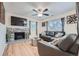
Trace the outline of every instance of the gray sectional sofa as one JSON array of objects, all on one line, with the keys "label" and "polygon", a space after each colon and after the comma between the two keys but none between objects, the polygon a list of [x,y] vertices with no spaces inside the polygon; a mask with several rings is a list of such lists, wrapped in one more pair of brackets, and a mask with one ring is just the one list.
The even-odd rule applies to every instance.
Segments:
[{"label": "gray sectional sofa", "polygon": [[[56,31],[56,32],[55,31],[46,31],[40,34],[39,34],[39,37],[45,41],[50,42],[53,40],[52,37],[63,37],[65,35],[65,32],[62,31]],[[59,34],[59,35],[58,34]],[[58,36],[57,36],[58,35]]]},{"label": "gray sectional sofa", "polygon": [[74,34],[69,34],[68,36],[61,41],[56,45],[50,44],[47,42],[42,40],[37,42],[38,52],[40,56],[77,56],[78,55],[79,45],[79,39],[78,35]]}]

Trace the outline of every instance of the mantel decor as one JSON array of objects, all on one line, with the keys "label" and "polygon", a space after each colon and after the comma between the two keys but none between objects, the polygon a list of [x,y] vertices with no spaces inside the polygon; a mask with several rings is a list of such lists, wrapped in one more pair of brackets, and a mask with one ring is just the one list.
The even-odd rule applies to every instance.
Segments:
[{"label": "mantel decor", "polygon": [[67,16],[67,24],[72,24],[77,23],[77,19],[78,19],[76,14],[71,15]]}]

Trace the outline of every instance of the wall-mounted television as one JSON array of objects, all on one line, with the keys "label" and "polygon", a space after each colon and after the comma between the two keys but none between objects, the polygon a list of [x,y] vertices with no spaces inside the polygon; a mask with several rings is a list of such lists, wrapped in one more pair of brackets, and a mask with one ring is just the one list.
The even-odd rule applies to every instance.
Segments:
[{"label": "wall-mounted television", "polygon": [[23,26],[27,25],[27,19],[19,17],[13,16],[11,16],[11,25],[16,26]]}]

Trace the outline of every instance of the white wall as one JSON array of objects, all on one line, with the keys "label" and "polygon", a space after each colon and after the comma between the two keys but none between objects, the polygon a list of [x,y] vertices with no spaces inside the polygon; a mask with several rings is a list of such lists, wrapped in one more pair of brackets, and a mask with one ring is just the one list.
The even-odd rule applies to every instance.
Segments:
[{"label": "white wall", "polygon": [[5,13],[5,22],[6,26],[10,26],[11,24],[11,17],[9,16],[12,16],[8,13]]},{"label": "white wall", "polygon": [[42,31],[42,25],[40,21],[38,24],[38,33],[39,35]]},{"label": "white wall", "polygon": [[[65,23],[67,22],[67,20],[66,16],[74,14],[76,14],[76,10],[71,10],[73,11],[69,11],[68,13],[63,13],[63,14],[51,17],[40,22],[42,25],[42,22],[53,20],[58,19],[64,17],[65,17],[65,20],[64,29],[67,35],[68,34],[73,33],[77,33],[77,23],[73,24],[69,24]],[[41,27],[41,33],[45,31],[46,29],[46,27],[42,27],[41,25],[40,29]]]},{"label": "white wall", "polygon": [[42,32],[46,31],[46,26],[44,26],[43,28],[41,24],[42,30]]},{"label": "white wall", "polygon": [[2,55],[6,46],[6,26],[0,23],[0,57]]},{"label": "white wall", "polygon": [[65,16],[65,22],[64,29],[66,33],[66,34],[70,34],[74,33],[77,34],[77,23],[71,24],[67,24],[67,18]]}]

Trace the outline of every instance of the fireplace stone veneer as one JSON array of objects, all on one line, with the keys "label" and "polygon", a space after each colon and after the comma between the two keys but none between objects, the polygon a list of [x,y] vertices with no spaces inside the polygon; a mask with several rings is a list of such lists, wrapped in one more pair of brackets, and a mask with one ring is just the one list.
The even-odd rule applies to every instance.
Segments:
[{"label": "fireplace stone veneer", "polygon": [[22,39],[28,39],[29,37],[29,28],[23,27],[13,26],[9,26],[11,27],[7,27],[7,34],[11,36],[10,41],[12,41]]}]

